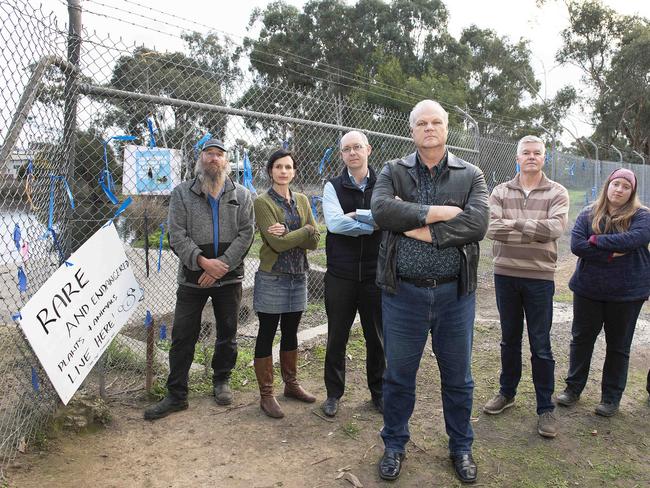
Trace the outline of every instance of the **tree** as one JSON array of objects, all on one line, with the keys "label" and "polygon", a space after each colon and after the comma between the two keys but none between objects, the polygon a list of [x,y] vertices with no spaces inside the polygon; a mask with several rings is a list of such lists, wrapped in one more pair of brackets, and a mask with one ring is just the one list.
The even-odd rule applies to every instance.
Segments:
[{"label": "tree", "polygon": [[[592,118],[595,129],[592,139],[608,148],[613,144],[622,149],[634,150],[650,155],[650,118],[649,114],[650,86],[650,62],[647,55],[650,44],[650,25],[648,19],[621,15],[596,0],[580,2],[573,0],[567,2],[569,25],[562,33],[563,45],[555,57],[560,63],[576,65],[583,73],[583,79],[590,89],[581,93],[587,105],[593,109]],[[616,158],[615,154],[608,153],[606,149],[604,157]]]},{"label": "tree", "polygon": [[528,99],[534,99],[541,86],[529,62],[531,55],[526,41],[522,40],[512,45],[507,38],[498,36],[493,30],[479,28],[473,25],[463,31],[460,42],[468,48],[471,54],[467,76],[469,84],[467,102],[471,109],[480,113],[482,118],[479,122],[483,133],[491,133],[498,130],[488,119],[508,118],[512,127],[510,133],[515,135],[518,129],[528,127],[536,116],[538,107],[523,104]]}]

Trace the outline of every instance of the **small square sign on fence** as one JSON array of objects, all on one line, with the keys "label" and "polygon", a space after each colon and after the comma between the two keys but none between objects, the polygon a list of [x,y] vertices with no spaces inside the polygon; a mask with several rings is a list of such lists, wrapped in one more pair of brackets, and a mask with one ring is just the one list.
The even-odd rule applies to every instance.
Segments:
[{"label": "small square sign on fence", "polygon": [[146,146],[126,145],[124,153],[123,182],[123,195],[169,195],[175,186],[181,182],[181,168],[182,160],[180,150],[156,147],[151,148]]}]

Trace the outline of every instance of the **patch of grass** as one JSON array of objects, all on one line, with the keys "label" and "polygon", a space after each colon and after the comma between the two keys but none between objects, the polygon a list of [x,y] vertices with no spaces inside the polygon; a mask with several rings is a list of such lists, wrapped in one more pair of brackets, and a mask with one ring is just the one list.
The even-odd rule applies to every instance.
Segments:
[{"label": "patch of grass", "polygon": [[205,366],[211,362],[214,351],[214,347],[206,344],[202,342],[198,342],[195,348],[194,357],[193,362]]},{"label": "patch of grass", "polygon": [[[108,348],[106,354],[106,369],[111,370],[116,369],[124,371],[131,371],[140,374],[144,374],[146,369],[146,363],[143,357],[141,357],[127,347],[115,341],[113,341]],[[154,363],[154,371],[158,369]]]},{"label": "patch of grass", "polygon": [[[161,231],[160,227],[159,227],[149,234],[148,239],[150,249],[158,249],[160,245],[160,239]],[[131,246],[135,248],[144,248],[144,237],[136,240],[131,243]],[[169,250],[168,234],[165,234],[163,238],[163,250]]]},{"label": "patch of grass", "polygon": [[32,435],[31,445],[37,450],[41,451],[45,451],[48,446],[49,439],[46,432],[41,429],[37,429]]},{"label": "patch of grass", "polygon": [[157,401],[162,400],[167,393],[166,383],[164,378],[158,376],[155,380],[152,386],[150,393],[149,393],[152,398]]},{"label": "patch of grass", "polygon": [[357,440],[358,436],[361,431],[360,427],[356,422],[352,421],[348,421],[348,422],[341,426],[341,432],[351,438]]},{"label": "patch of grass", "polygon": [[315,359],[320,362],[324,362],[326,350],[326,346],[323,344],[318,344],[311,348],[311,352]]},{"label": "patch of grass", "polygon": [[553,298],[554,302],[565,303],[572,303],[573,299],[573,294],[570,290],[566,292],[560,292],[555,294]]},{"label": "patch of grass", "polygon": [[254,368],[248,365],[253,361],[254,355],[254,350],[251,348],[239,348],[236,366],[232,373],[231,380],[231,387],[236,390],[240,390],[246,387],[256,386],[256,378]]},{"label": "patch of grass", "polygon": [[325,306],[324,301],[316,301],[312,302],[308,302],[307,307],[305,314],[321,313],[325,313]]},{"label": "patch of grass", "polygon": [[615,482],[616,480],[632,478],[636,473],[636,471],[628,465],[617,463],[612,464],[604,463],[594,464],[593,468],[603,481]]},{"label": "patch of grass", "polygon": [[171,349],[171,340],[167,339],[162,339],[156,342],[156,346],[161,350],[167,352]]},{"label": "patch of grass", "polygon": [[[236,364],[231,374],[230,386],[234,390],[240,390],[257,386],[254,368],[248,365],[253,361],[254,351],[251,347],[239,347]],[[203,371],[190,373],[189,388],[190,392],[197,395],[212,395],[213,391],[212,377],[210,365],[210,361],[213,351],[213,347],[209,346],[197,347],[194,362],[201,364],[207,363],[207,368]],[[159,400],[163,398],[167,393],[166,383],[165,378],[160,377],[154,382],[150,394],[154,399]]]},{"label": "patch of grass", "polygon": [[365,340],[363,336],[363,332],[360,326],[352,328],[348,342],[346,350],[346,354],[350,356],[354,360],[358,359],[364,361],[365,361],[366,353]]}]

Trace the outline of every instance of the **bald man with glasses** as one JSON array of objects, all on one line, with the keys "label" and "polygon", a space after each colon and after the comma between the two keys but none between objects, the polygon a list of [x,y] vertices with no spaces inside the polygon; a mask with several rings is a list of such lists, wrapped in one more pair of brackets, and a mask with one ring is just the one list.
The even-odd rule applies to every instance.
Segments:
[{"label": "bald man with glasses", "polygon": [[365,135],[357,131],[350,131],[341,138],[340,149],[344,167],[340,175],[332,179],[324,186],[323,211],[327,228],[326,248],[327,266],[325,277],[325,303],[328,320],[328,337],[325,361],[324,378],[328,396],[322,406],[323,412],[330,417],[336,416],[345,385],[346,348],[353,322],[358,311],[366,344],[366,360],[367,382],[373,406],[383,414],[382,379],[385,365],[382,338],[381,293],[375,282],[378,250],[382,234],[375,225],[369,210],[372,193],[376,179],[375,173],[368,165],[368,159],[372,149]]}]

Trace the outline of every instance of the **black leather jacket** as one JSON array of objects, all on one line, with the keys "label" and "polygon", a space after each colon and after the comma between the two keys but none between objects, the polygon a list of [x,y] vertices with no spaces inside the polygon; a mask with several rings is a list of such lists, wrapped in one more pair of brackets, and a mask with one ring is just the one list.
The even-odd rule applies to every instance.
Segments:
[{"label": "black leather jacket", "polygon": [[[484,176],[480,169],[448,152],[447,169],[439,176],[435,205],[456,205],[464,211],[451,220],[432,224],[439,248],[457,247],[460,251],[461,265],[459,284],[459,296],[474,292],[477,286],[477,271],[479,255],[478,241],[483,239],[487,230],[489,219],[488,192]],[[416,153],[412,153],[404,158],[390,161],[385,164],[376,182],[371,203],[372,214],[375,221],[384,232],[379,251],[377,274],[377,285],[391,293],[395,293],[397,289],[396,262],[397,240],[401,233],[425,225],[428,206],[417,203],[417,182]],[[402,201],[397,200],[394,196],[399,196]]]}]

